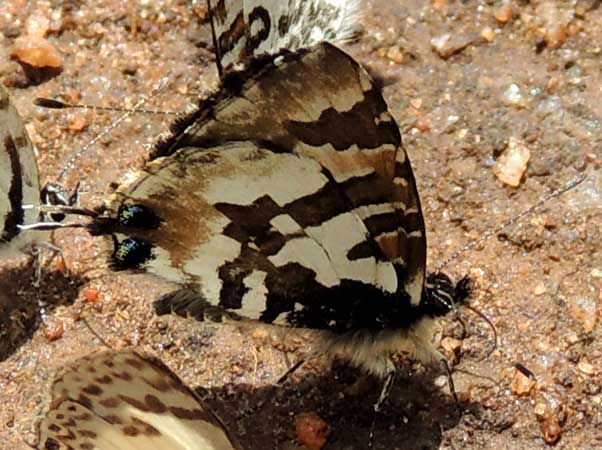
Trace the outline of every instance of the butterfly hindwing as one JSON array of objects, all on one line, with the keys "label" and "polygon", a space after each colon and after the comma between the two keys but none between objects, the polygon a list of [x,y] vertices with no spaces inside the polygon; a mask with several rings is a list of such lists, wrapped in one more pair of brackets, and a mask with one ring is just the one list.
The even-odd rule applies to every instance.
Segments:
[{"label": "butterfly hindwing", "polygon": [[19,114],[12,104],[6,89],[0,80],[0,254],[4,255],[12,250],[19,250],[34,239],[36,232],[22,233],[17,226],[37,221],[39,215],[35,209],[23,210],[23,204],[40,204],[40,194],[37,165],[33,146]]},{"label": "butterfly hindwing", "polygon": [[265,53],[275,53],[283,49],[292,51],[324,41],[341,42],[352,39],[356,33],[354,26],[360,9],[361,0],[274,0],[270,1],[252,0],[209,0],[210,16],[215,34],[216,56],[220,73],[228,71],[238,64],[246,64],[252,58]]},{"label": "butterfly hindwing", "polygon": [[52,387],[52,399],[49,410],[39,425],[39,439],[37,448],[41,450],[85,449],[98,450],[137,450],[143,448],[149,450],[232,450],[240,448],[231,441],[219,420],[204,407],[194,392],[189,389],[164,365],[157,359],[130,351],[109,351],[81,358],[62,371],[55,380]]},{"label": "butterfly hindwing", "polygon": [[[120,241],[147,247],[146,257],[132,266],[127,259],[125,268],[141,268],[181,284],[196,286],[202,300],[247,317],[311,327],[345,329],[367,324],[393,306],[401,308],[419,303],[424,281],[425,245],[424,227],[414,180],[397,128],[380,93],[364,70],[344,52],[325,42],[309,50],[264,59],[263,64],[240,76],[239,87],[220,93],[183,122],[172,138],[158,147],[152,162],[118,189],[108,209],[108,216],[119,217],[120,212],[137,205],[161,218],[158,227],[122,227],[115,223],[111,224]],[[225,85],[237,86],[236,81],[226,80]]]}]

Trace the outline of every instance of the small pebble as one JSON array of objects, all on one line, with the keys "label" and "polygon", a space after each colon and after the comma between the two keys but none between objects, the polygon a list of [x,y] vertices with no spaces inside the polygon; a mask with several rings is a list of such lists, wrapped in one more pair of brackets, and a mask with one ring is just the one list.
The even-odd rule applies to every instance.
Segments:
[{"label": "small pebble", "polygon": [[471,42],[466,36],[453,35],[449,33],[444,33],[431,39],[431,46],[433,49],[441,58],[445,59],[459,52],[468,46]]},{"label": "small pebble", "polygon": [[536,13],[539,34],[542,34],[548,48],[556,49],[561,47],[567,38],[569,25],[573,19],[575,11],[569,8],[563,9],[561,5],[555,0],[541,1],[537,6]]},{"label": "small pebble", "polygon": [[558,418],[559,414],[564,409],[557,399],[551,396],[545,396],[541,395],[534,407],[534,413],[540,424],[540,429],[544,439],[547,444],[555,444],[561,437],[563,430]]},{"label": "small pebble", "polygon": [[505,24],[512,20],[513,14],[512,4],[508,1],[504,1],[502,5],[494,11],[494,16],[497,22],[501,24]]},{"label": "small pebble", "polygon": [[595,370],[594,366],[586,361],[580,361],[577,366],[578,370],[584,374],[589,375],[591,375],[590,376],[595,374]]},{"label": "small pebble", "polygon": [[321,450],[326,445],[330,432],[329,425],[314,412],[298,414],[295,419],[295,424],[297,439],[307,450]]},{"label": "small pebble", "polygon": [[495,33],[493,29],[491,27],[487,26],[488,27],[484,27],[481,31],[481,36],[488,42],[492,42],[495,38]]},{"label": "small pebble", "polygon": [[10,55],[21,62],[37,68],[60,68],[62,65],[62,60],[58,51],[54,46],[45,39],[41,37],[32,35],[27,35],[16,38]]},{"label": "small pebble", "polygon": [[401,51],[399,47],[395,46],[393,46],[388,49],[386,56],[389,59],[397,64],[402,64],[404,60],[404,56],[402,51]]},{"label": "small pebble", "polygon": [[522,93],[520,87],[516,84],[511,84],[503,93],[503,100],[506,105],[515,107],[520,109],[527,107],[527,102],[525,97]]},{"label": "small pebble", "polygon": [[68,126],[71,131],[75,131],[79,132],[85,129],[87,123],[85,118],[81,116],[77,116],[79,117],[73,117],[69,122]]},{"label": "small pebble", "polygon": [[59,339],[63,336],[64,330],[63,322],[60,320],[53,320],[47,324],[44,333],[45,336],[48,341],[55,341]]},{"label": "small pebble", "polygon": [[561,86],[561,84],[560,80],[556,77],[553,77],[548,80],[548,81],[546,85],[546,90],[550,93],[557,93]]},{"label": "small pebble", "polygon": [[519,396],[524,396],[528,395],[533,391],[536,386],[536,382],[530,378],[526,376],[521,372],[515,369],[513,378],[510,387],[513,393]]},{"label": "small pebble", "polygon": [[504,183],[514,187],[518,187],[522,178],[527,168],[527,164],[530,158],[530,152],[523,141],[514,137],[510,137],[507,149],[500,155],[493,168],[493,173]]},{"label": "small pebble", "polygon": [[545,293],[547,290],[544,284],[542,283],[541,283],[535,288],[534,293],[537,296],[539,296]]},{"label": "small pebble", "polygon": [[98,302],[99,300],[99,296],[98,289],[97,289],[93,287],[89,287],[85,289],[84,288],[83,295],[84,297],[87,302],[94,304]]}]

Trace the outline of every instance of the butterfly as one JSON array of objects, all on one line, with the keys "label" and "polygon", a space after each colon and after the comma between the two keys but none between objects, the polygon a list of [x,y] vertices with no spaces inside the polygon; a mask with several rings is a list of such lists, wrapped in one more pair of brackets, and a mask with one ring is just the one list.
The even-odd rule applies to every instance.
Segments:
[{"label": "butterfly", "polygon": [[38,425],[38,438],[34,448],[41,450],[85,449],[96,450],[131,450],[144,448],[150,450],[236,450],[241,448],[228,433],[220,419],[204,406],[200,398],[189,388],[164,364],[159,359],[131,350],[103,352],[83,357],[70,364],[58,373],[52,384],[50,407]]},{"label": "butterfly", "polygon": [[[39,224],[43,217],[38,209],[33,207],[43,204],[52,204],[58,206],[74,205],[76,198],[76,193],[69,197],[57,184],[49,183],[41,190],[34,148],[20,116],[10,99],[7,89],[0,81],[0,259],[11,258],[22,254],[35,245],[46,244],[46,231],[42,228],[23,230],[33,224]],[[62,220],[60,213],[53,216],[54,220]]]},{"label": "butterfly", "polygon": [[[297,47],[267,51],[262,42],[281,42],[270,35],[292,33],[296,22],[313,31],[311,19],[319,16],[322,25],[332,10],[355,2],[310,2],[316,10],[306,21],[299,20],[297,10],[281,11],[279,3],[266,1],[247,11],[247,2],[219,2],[212,12],[217,59],[224,68],[220,89],[172,127],[172,136],[158,143],[141,169],[129,173],[107,200],[89,227],[92,234],[108,236],[112,245],[110,264],[116,270],[144,271],[179,284],[181,288],[154,302],[157,314],[173,313],[203,319],[242,318],[288,326],[323,330],[322,353],[337,354],[387,380],[384,386],[390,386],[395,369],[389,355],[400,347],[402,341],[412,341],[422,362],[446,364],[445,359],[431,344],[432,320],[447,313],[454,303],[463,301],[469,293],[466,278],[456,285],[444,274],[426,275],[426,233],[415,179],[396,124],[380,91],[364,68],[345,52],[327,41],[297,41]],[[240,9],[220,9],[235,3]],[[315,34],[297,33],[298,38]],[[273,17],[270,7],[280,12]]]},{"label": "butterfly", "polygon": [[20,254],[26,249],[39,241],[43,232],[38,230],[23,232],[18,226],[39,221],[39,212],[34,209],[24,210],[23,204],[40,204],[40,189],[36,159],[33,146],[20,116],[12,104],[7,90],[0,81],[0,252],[0,259],[9,258]]}]

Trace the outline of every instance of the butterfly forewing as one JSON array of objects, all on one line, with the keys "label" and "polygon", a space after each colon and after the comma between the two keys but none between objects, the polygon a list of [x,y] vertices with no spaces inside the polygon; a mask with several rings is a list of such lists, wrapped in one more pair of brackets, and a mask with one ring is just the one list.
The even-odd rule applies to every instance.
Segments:
[{"label": "butterfly forewing", "polygon": [[202,405],[197,396],[189,389],[166,367],[159,360],[130,351],[115,352],[111,351],[79,359],[57,376],[52,387],[52,399],[49,410],[39,425],[39,440],[36,448],[43,450],[81,449],[101,450],[230,450],[239,448],[228,436],[220,421]]},{"label": "butterfly forewing", "polygon": [[225,81],[225,86],[239,86],[223,91],[180,125],[180,131],[156,149],[155,159],[117,191],[108,213],[115,216],[124,206],[142,204],[160,217],[161,225],[155,230],[120,230],[153,248],[143,267],[173,281],[196,286],[206,303],[232,309],[243,316],[304,326],[350,329],[362,325],[368,327],[379,310],[378,303],[418,303],[423,286],[425,257],[424,226],[414,179],[396,126],[381,95],[365,71],[351,57],[326,42],[310,50],[278,56],[259,62],[249,72]]},{"label": "butterfly forewing", "polygon": [[356,33],[354,27],[360,8],[360,0],[274,0],[270,1],[252,0],[210,0],[210,14],[216,37],[216,56],[223,69],[227,71],[237,64],[244,64],[254,57],[266,53],[274,53],[284,49],[291,51],[316,44],[323,41],[340,42],[353,38]]},{"label": "butterfly forewing", "polygon": [[[7,90],[0,80],[0,254],[8,248],[8,243],[22,238],[18,225],[34,222],[38,219],[38,214],[35,209],[23,210],[23,204],[39,204],[40,200],[38,173],[33,146],[19,114],[11,103]],[[35,233],[24,233],[33,239]]]}]

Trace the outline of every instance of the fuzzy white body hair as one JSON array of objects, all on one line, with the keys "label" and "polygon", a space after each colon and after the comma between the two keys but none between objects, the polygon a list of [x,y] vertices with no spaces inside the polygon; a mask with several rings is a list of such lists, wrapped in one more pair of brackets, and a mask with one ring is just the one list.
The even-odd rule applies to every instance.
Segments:
[{"label": "fuzzy white body hair", "polygon": [[434,323],[434,319],[426,317],[417,322],[407,329],[403,330],[384,330],[380,331],[360,330],[344,334],[335,334],[331,333],[325,334],[324,341],[315,353],[341,357],[348,360],[355,365],[378,377],[383,378],[394,368],[390,358],[391,354],[403,350],[410,350],[419,361],[425,365],[434,366],[438,363],[445,361],[445,357],[432,345],[432,330]]}]

